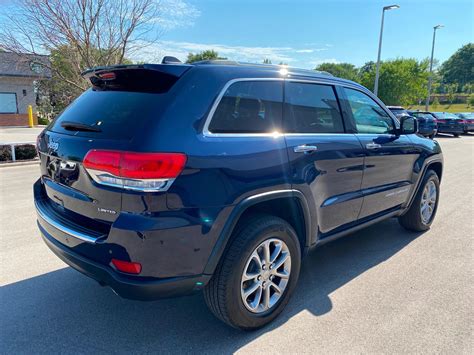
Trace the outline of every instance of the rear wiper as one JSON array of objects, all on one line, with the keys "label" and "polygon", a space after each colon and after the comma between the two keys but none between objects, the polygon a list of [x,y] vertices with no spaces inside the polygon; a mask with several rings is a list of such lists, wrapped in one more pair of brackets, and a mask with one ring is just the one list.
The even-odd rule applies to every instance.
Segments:
[{"label": "rear wiper", "polygon": [[82,123],[69,121],[65,121],[61,123],[61,127],[62,127],[67,130],[83,131],[96,132],[101,132],[101,129],[95,126],[90,126]]}]

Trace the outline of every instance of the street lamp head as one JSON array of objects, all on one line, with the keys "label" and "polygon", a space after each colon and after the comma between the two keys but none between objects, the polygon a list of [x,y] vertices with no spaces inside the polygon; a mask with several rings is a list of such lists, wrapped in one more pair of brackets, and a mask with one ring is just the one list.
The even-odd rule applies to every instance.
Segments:
[{"label": "street lamp head", "polygon": [[440,28],[445,27],[445,26],[441,24],[437,24],[439,25],[434,26],[435,31],[436,30]]},{"label": "street lamp head", "polygon": [[384,11],[389,10],[396,9],[400,8],[400,6],[396,4],[392,5],[391,5],[383,7],[383,9]]}]

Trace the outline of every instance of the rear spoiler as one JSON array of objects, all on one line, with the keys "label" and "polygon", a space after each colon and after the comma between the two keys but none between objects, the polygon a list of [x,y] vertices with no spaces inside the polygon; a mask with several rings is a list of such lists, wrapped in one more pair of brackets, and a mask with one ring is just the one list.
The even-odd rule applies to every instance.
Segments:
[{"label": "rear spoiler", "polygon": [[86,70],[81,74],[85,79],[89,79],[95,90],[107,90],[143,92],[152,93],[163,93],[168,91],[192,65],[180,64],[141,64],[139,65],[119,65],[99,67]]},{"label": "rear spoiler", "polygon": [[99,77],[99,74],[103,74],[109,72],[113,72],[135,70],[147,70],[167,74],[178,78],[182,75],[188,70],[192,67],[192,65],[186,64],[134,64],[130,65],[120,65],[106,66],[96,67],[88,69],[81,73],[81,76],[85,78],[90,80],[93,76]]}]

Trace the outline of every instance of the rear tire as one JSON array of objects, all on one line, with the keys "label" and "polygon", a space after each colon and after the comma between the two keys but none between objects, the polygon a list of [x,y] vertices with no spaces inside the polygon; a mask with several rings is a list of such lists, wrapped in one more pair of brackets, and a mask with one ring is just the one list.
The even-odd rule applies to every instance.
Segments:
[{"label": "rear tire", "polygon": [[460,136],[458,135],[460,134],[456,133],[452,135],[457,138]]},{"label": "rear tire", "polygon": [[[298,280],[301,260],[301,251],[298,238],[292,227],[284,220],[273,216],[263,215],[249,221],[247,225],[237,231],[230,245],[216,269],[212,278],[204,290],[205,300],[209,308],[215,316],[232,327],[248,330],[257,329],[273,321],[282,311],[290,299]],[[268,254],[265,254],[265,249],[268,245]],[[284,259],[284,264],[278,265]],[[249,293],[255,287],[256,291]],[[267,263],[274,267],[268,267]]]},{"label": "rear tire", "polygon": [[[428,170],[425,175],[415,198],[410,208],[404,215],[399,217],[399,223],[407,230],[418,232],[425,231],[429,229],[435,217],[437,210],[440,195],[439,180],[438,176],[434,170]],[[431,193],[431,192],[434,187],[435,191],[434,199]]]}]

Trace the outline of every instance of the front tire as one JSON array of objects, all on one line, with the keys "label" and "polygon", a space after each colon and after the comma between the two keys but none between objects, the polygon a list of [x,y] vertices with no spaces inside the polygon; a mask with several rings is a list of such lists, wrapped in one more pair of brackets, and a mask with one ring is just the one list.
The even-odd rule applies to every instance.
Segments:
[{"label": "front tire", "polygon": [[238,230],[216,270],[214,275],[204,290],[205,301],[212,312],[215,316],[232,327],[248,330],[257,329],[273,321],[282,311],[288,302],[295,288],[299,275],[301,259],[301,251],[298,238],[292,227],[284,220],[274,216],[263,215],[251,220],[245,227]]},{"label": "front tire", "polygon": [[425,231],[429,229],[436,215],[440,193],[440,189],[439,178],[435,171],[431,170],[428,170],[423,180],[419,190],[410,208],[403,216],[399,217],[400,224],[406,229],[417,232]]}]

